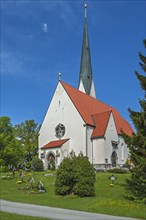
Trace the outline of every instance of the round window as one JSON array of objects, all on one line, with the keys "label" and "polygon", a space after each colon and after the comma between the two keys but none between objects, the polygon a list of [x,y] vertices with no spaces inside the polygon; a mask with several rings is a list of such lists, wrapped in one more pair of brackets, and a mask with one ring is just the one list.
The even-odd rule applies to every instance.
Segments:
[{"label": "round window", "polygon": [[65,126],[63,124],[59,123],[56,127],[55,129],[56,137],[60,139],[61,138],[64,136],[65,132]]}]

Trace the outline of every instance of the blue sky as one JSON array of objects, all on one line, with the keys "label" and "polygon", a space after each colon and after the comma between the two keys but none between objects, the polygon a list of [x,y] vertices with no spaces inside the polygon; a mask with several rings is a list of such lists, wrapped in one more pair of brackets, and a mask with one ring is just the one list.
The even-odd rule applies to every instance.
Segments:
[{"label": "blue sky", "polygon": [[[80,62],[83,31],[84,13],[83,0],[59,0],[61,1],[53,0],[16,0],[1,0],[1,97],[1,115],[10,117],[14,125],[28,120],[33,119],[39,124],[42,122],[58,82],[58,73],[62,72],[62,80],[71,85],[77,88],[79,77]],[[129,107],[137,112],[141,109],[137,100],[143,97],[143,93],[140,88],[139,83],[135,76],[134,71],[137,70],[142,73],[139,63],[138,51],[145,53],[142,39],[146,38],[146,1],[140,0],[104,1],[88,0],[87,17],[93,75],[96,88],[97,99],[98,99],[116,108],[121,114],[126,119],[131,123],[127,109]],[[47,24],[47,29],[43,30],[44,24]]]}]

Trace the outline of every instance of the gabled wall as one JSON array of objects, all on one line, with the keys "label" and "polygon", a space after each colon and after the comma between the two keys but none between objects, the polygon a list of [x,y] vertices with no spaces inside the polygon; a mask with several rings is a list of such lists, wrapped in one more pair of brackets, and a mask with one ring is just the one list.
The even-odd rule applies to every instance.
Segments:
[{"label": "gabled wall", "polygon": [[[117,134],[117,132],[114,119],[113,114],[111,113],[106,130],[104,136],[100,138],[93,139],[93,163],[96,169],[105,168],[111,168],[112,164],[111,157],[112,153],[115,151],[117,155],[117,166],[122,166],[126,162],[129,152],[129,151],[125,143],[123,138]],[[117,145],[113,145],[112,143],[114,142],[118,144]]]},{"label": "gabled wall", "polygon": [[56,126],[60,123],[64,125],[66,130],[64,136],[60,139],[63,139],[70,138],[69,143],[68,141],[69,147],[69,153],[73,149],[77,156],[81,150],[85,156],[86,152],[85,145],[85,137],[86,133],[84,125],[85,124],[83,120],[64,89],[60,82],[59,82],[47,112],[41,127],[39,137],[39,149],[51,141],[58,140],[58,139],[55,135],[55,130]]},{"label": "gabled wall", "polygon": [[112,142],[113,141],[118,143],[118,136],[114,120],[113,115],[112,113],[111,113],[108,124],[105,134],[105,159],[107,159],[109,164],[111,164],[111,156],[113,151],[115,150],[117,154],[118,148],[113,149]]},{"label": "gabled wall", "polygon": [[95,168],[99,169],[97,168],[105,168],[103,167],[105,163],[105,139],[103,138],[98,138],[96,139],[91,140],[93,141],[93,163],[95,167]]},{"label": "gabled wall", "polygon": [[[113,114],[111,112],[111,114],[108,125],[106,130],[105,137],[106,138],[105,145],[105,158],[107,158],[109,163],[111,164],[111,156],[114,150],[116,152],[117,156],[117,165],[120,166],[124,164],[125,164],[126,161],[128,156],[129,151],[125,143],[123,138],[117,134],[117,132],[114,120]],[[117,142],[117,146],[113,146],[112,144],[112,140],[113,141]]]}]

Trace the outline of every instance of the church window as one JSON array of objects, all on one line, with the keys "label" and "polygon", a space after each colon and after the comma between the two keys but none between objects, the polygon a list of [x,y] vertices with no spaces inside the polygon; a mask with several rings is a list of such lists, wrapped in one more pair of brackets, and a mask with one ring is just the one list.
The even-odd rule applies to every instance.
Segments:
[{"label": "church window", "polygon": [[41,153],[41,158],[44,159],[45,158],[45,154],[43,153]]},{"label": "church window", "polygon": [[116,167],[117,166],[118,158],[117,154],[114,150],[111,156],[111,161],[112,167]]},{"label": "church window", "polygon": [[118,148],[118,142],[114,141],[111,141],[112,145],[114,149]]},{"label": "church window", "polygon": [[55,130],[55,134],[56,132],[55,136],[60,139],[64,136],[65,132],[65,126],[63,124],[59,123],[56,127]]}]

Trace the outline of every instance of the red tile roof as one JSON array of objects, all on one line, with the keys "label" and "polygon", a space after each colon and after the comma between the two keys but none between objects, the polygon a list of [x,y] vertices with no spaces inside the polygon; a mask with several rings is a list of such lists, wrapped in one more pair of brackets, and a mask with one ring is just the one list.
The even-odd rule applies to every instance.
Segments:
[{"label": "red tile roof", "polygon": [[111,113],[111,111],[107,111],[109,112],[105,112],[97,114],[92,116],[94,122],[96,126],[94,130],[93,129],[92,138],[100,137],[103,137],[105,133],[108,123]]},{"label": "red tile roof", "polygon": [[64,139],[60,140],[52,141],[42,147],[42,149],[46,149],[51,148],[61,147],[64,143],[68,141],[70,139]]},{"label": "red tile roof", "polygon": [[[92,116],[92,115],[96,115],[102,113],[112,111],[114,118],[117,131],[118,134],[121,134],[121,130],[124,132],[128,135],[132,135],[133,131],[133,130],[127,121],[124,119],[122,117],[116,109],[94,98],[65,83],[61,81],[61,83],[64,88],[72,101],[74,105],[85,122],[87,124],[93,126],[95,126]],[[100,119],[100,123],[105,123],[103,117],[101,117],[103,120]]]}]

